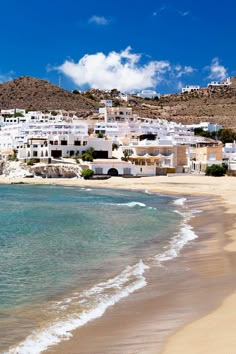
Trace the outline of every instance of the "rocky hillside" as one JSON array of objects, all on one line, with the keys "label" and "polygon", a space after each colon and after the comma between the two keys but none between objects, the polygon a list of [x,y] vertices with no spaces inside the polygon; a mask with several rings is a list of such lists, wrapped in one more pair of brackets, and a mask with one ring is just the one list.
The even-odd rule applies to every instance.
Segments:
[{"label": "rocky hillside", "polygon": [[[134,112],[144,117],[161,118],[189,124],[204,121],[208,121],[218,123],[230,128],[236,129],[236,78],[232,78],[232,86],[226,87],[219,87],[205,88],[195,92],[174,94],[161,96],[160,100],[138,98],[136,95],[129,95],[130,100],[128,104],[133,108]],[[34,110],[58,109],[73,110],[77,111],[79,116],[86,117],[93,113],[95,113],[101,99],[113,99],[114,104],[126,106],[128,103],[117,99],[117,90],[112,90],[111,92],[98,90],[90,90],[83,94],[76,90],[72,93],[48,82],[30,77],[20,77],[20,78],[1,84],[0,85],[0,109],[13,108],[24,108]]]},{"label": "rocky hillside", "polygon": [[[232,85],[227,87],[220,87],[204,88],[192,93],[181,93],[161,96],[160,100],[152,99],[144,99],[140,98],[135,95],[129,95],[129,104],[133,109],[134,112],[143,117],[158,118],[158,117],[183,123],[198,123],[202,121],[208,121],[218,123],[223,125],[226,127],[236,129],[236,77],[232,79]],[[86,93],[99,103],[99,99],[113,99],[114,104],[126,106],[128,103],[117,99],[117,93],[115,89],[110,94],[106,91],[96,90],[90,90]]]},{"label": "rocky hillside", "polygon": [[228,87],[219,87],[205,88],[195,92],[181,94],[183,93],[162,96],[159,101],[151,100],[141,100],[134,97],[131,102],[134,109],[137,113],[143,116],[159,117],[184,123],[196,123],[205,120],[221,124],[227,127],[236,129],[236,77],[232,81],[232,85]]},{"label": "rocky hillside", "polygon": [[0,84],[0,109],[17,108],[23,108],[31,110],[44,110],[51,109],[49,110],[61,109],[77,111],[80,116],[94,112],[97,107],[97,103],[91,99],[77,92],[76,93],[72,93],[48,82],[48,81],[25,76],[8,82]]}]

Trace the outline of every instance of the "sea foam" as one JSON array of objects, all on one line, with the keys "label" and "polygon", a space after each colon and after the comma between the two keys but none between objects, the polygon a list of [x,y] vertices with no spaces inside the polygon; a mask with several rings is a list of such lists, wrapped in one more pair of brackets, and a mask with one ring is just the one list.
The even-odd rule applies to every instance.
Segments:
[{"label": "sea foam", "polygon": [[146,194],[152,195],[154,193],[150,192],[147,188],[145,191]]},{"label": "sea foam", "polygon": [[182,197],[184,198],[179,198],[174,201],[173,204],[180,206],[183,206],[186,201],[186,198]]},{"label": "sea foam", "polygon": [[179,232],[176,236],[174,236],[170,242],[169,246],[167,246],[167,250],[165,251],[161,254],[156,256],[155,258],[159,263],[170,260],[179,256],[180,252],[187,243],[197,238],[198,237],[193,230],[192,226],[189,225],[184,223]]},{"label": "sea foam", "polygon": [[[16,347],[9,350],[8,354],[38,354],[50,347],[59,343],[63,340],[67,340],[72,336],[71,331],[72,331],[101,316],[102,316],[109,307],[115,305],[118,301],[146,285],[146,280],[143,274],[149,267],[141,261],[133,266],[129,266],[116,277],[100,283],[78,295],[78,303],[87,305],[91,304],[90,308],[88,307],[81,313],[72,315],[61,320],[55,322],[40,330],[35,331]],[[68,298],[62,302],[70,303],[72,299]]]},{"label": "sea foam", "polygon": [[146,207],[146,204],[140,202],[132,201],[133,202],[123,203],[118,203],[115,205],[122,206],[135,207],[137,206],[142,207]]},{"label": "sea foam", "polygon": [[185,203],[187,199],[185,198],[178,198],[180,199],[176,199],[173,203],[174,204],[181,207],[181,210],[175,210],[175,212],[182,216],[183,220],[179,232],[173,236],[173,237],[169,243],[170,244],[166,246],[166,250],[160,254],[156,255],[155,258],[158,262],[160,264],[165,261],[166,261],[170,260],[179,256],[181,251],[186,244],[191,241],[199,237],[197,235],[194,231],[192,226],[188,224],[189,220],[194,216],[195,211],[190,210],[189,208],[185,208]]}]

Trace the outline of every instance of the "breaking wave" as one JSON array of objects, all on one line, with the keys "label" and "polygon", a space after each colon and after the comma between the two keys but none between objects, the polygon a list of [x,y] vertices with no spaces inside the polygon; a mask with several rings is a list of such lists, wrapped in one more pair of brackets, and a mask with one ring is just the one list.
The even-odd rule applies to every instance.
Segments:
[{"label": "breaking wave", "polygon": [[28,353],[33,354],[38,354],[50,347],[59,343],[63,340],[67,340],[72,336],[71,331],[76,329],[97,318],[102,316],[108,308],[114,305],[122,299],[128,296],[135,291],[145,286],[146,286],[146,280],[143,274],[149,267],[141,261],[133,266],[129,266],[117,276],[106,281],[100,283],[80,294],[76,293],[70,298],[67,298],[60,302],[54,303],[54,308],[61,310],[67,310],[71,303],[75,304],[75,302],[83,307],[84,311],[74,314],[50,324],[45,328],[33,332],[22,342],[16,347],[9,350],[8,354],[24,354]]}]

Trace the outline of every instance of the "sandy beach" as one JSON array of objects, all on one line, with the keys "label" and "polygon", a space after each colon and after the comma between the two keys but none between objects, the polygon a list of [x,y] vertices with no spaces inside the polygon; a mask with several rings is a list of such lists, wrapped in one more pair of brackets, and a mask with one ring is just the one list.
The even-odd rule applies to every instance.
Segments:
[{"label": "sandy beach", "polygon": [[168,176],[137,178],[126,178],[116,177],[106,180],[93,181],[56,179],[12,179],[0,178],[0,183],[50,184],[70,186],[112,188],[147,190],[152,192],[204,197],[201,202],[204,213],[199,214],[192,222],[195,231],[199,236],[199,241],[194,248],[187,246],[183,251],[181,256],[169,267],[183,268],[187,266],[192,275],[187,278],[175,278],[174,273],[164,274],[149,274],[151,281],[158,276],[159,282],[167,276],[172,277],[168,294],[157,294],[158,289],[153,281],[145,288],[117,304],[102,317],[90,323],[74,333],[70,341],[62,342],[59,346],[50,348],[48,353],[79,353],[96,354],[103,353],[116,354],[120,353],[127,354],[135,353],[144,354],[190,354],[205,353],[210,354],[235,353],[236,341],[234,330],[236,323],[234,312],[236,305],[236,281],[235,277],[236,263],[236,224],[234,223],[236,210],[236,177],[226,177],[218,178],[193,175],[189,176]]}]

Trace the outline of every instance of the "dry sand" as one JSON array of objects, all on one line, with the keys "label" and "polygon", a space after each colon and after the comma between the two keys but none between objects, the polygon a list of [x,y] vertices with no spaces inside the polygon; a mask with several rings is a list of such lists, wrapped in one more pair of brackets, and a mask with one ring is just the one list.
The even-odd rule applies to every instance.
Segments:
[{"label": "dry sand", "polygon": [[[0,183],[4,183],[21,182],[33,184],[52,184],[73,186],[77,186],[136,189],[153,191],[162,193],[188,195],[209,195],[217,197],[222,200],[222,205],[227,209],[226,213],[235,215],[236,211],[236,178],[232,177],[225,177],[219,178],[200,176],[159,176],[161,177],[131,178],[123,178],[117,177],[102,181],[65,180],[53,179],[21,179],[9,180],[1,178]],[[236,322],[236,315],[235,311],[236,305],[236,291],[225,299],[216,310],[184,327],[176,332],[167,342],[162,354],[236,354],[236,338],[235,334]],[[236,252],[236,224],[234,224],[232,230],[225,235],[225,238],[228,242],[225,248],[227,252]],[[155,345],[151,348],[144,349],[141,353],[150,354],[156,354]],[[130,353],[140,353],[131,349]],[[54,349],[53,352],[62,352]],[[124,354],[130,352],[124,350]],[[235,258],[232,257],[232,263]],[[155,331],[151,334],[155,335]],[[74,353],[78,352],[75,349]],[[209,292],[209,299],[211,295]],[[96,353],[96,349],[93,353]]]}]

